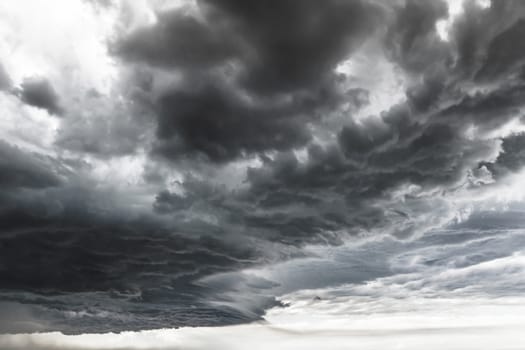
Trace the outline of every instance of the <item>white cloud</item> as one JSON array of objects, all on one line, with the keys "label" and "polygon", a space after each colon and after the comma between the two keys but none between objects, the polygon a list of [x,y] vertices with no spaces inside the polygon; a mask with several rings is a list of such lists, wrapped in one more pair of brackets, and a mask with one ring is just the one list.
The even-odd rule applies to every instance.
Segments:
[{"label": "white cloud", "polygon": [[[407,325],[407,319],[403,318],[389,317],[366,320],[354,328],[323,328],[307,327],[291,328],[260,324],[211,328],[189,328],[109,334],[66,336],[58,333],[0,336],[0,347],[12,349],[58,350],[63,349],[77,350],[98,349],[134,349],[239,350],[249,348],[255,350],[277,349],[282,350],[304,350],[331,349],[360,350],[395,349],[418,350],[423,349],[436,350],[447,349],[468,350],[521,349],[525,339],[523,328],[523,317],[515,316],[511,322],[498,323],[498,318],[490,317],[495,313],[512,313],[516,315],[523,314],[523,306],[517,309],[515,305],[498,305],[485,308],[479,306],[468,309],[464,323],[460,325],[450,325],[450,318],[436,318],[433,327],[427,328],[428,322],[414,328],[404,329],[398,325],[394,329],[385,326],[401,321],[401,325]],[[408,316],[408,322],[418,322],[422,320]],[[491,318],[492,322],[482,322]],[[473,325],[472,320],[478,320]]]}]

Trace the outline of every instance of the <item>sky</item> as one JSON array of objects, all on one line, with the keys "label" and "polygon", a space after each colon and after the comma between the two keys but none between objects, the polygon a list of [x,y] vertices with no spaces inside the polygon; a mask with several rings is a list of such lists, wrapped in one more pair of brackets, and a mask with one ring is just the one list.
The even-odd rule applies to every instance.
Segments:
[{"label": "sky", "polygon": [[0,3],[0,349],[242,349],[254,338],[253,349],[319,349],[398,349],[518,349],[525,340],[525,168],[525,1],[518,0],[57,0],[5,0]]}]

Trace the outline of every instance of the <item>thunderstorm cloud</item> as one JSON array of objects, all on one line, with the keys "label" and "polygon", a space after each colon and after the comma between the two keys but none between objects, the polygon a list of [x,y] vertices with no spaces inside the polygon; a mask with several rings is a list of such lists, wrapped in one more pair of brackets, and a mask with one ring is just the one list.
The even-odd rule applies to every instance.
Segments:
[{"label": "thunderstorm cloud", "polygon": [[[184,1],[72,0],[62,1],[6,0],[0,6],[0,333],[59,331],[67,334],[136,331],[164,328],[235,325],[264,320],[279,323],[292,319],[309,330],[308,319],[336,327],[351,327],[342,316],[362,317],[367,307],[378,314],[371,327],[383,327],[381,316],[405,308],[429,321],[445,300],[471,300],[480,310],[498,299],[510,309],[524,290],[525,248],[523,212],[525,149],[525,4],[520,0],[274,0],[192,0]],[[20,343],[15,337],[0,339],[0,347],[31,348],[32,338]],[[467,318],[473,315],[462,309],[457,312]]]}]

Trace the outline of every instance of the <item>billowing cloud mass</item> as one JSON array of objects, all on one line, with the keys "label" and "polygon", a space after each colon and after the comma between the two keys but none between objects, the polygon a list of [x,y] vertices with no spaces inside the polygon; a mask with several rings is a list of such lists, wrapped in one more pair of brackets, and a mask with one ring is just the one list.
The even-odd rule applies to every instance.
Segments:
[{"label": "billowing cloud mass", "polygon": [[35,0],[6,0],[0,6],[0,333],[42,331],[77,333],[238,324],[286,314],[306,315],[338,309],[325,299],[341,301],[350,308],[376,307],[372,298],[391,300],[377,307],[380,314],[402,307],[394,302],[400,297],[438,300],[479,297],[483,306],[493,298],[510,298],[523,291],[522,227],[523,171],[525,164],[525,48],[521,43],[525,28],[525,1],[437,0],[190,0],[186,1],[64,0],[43,3]]}]

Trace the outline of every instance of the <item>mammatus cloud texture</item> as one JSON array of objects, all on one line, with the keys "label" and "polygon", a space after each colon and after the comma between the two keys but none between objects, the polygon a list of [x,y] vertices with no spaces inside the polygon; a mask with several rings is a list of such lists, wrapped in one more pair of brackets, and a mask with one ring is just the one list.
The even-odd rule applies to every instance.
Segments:
[{"label": "mammatus cloud texture", "polygon": [[[439,339],[465,328],[458,342],[462,349],[476,348],[470,339],[487,327],[495,336],[519,340],[525,263],[523,234],[525,143],[525,2],[518,0],[288,0],[272,1],[250,0],[55,0],[8,0],[0,2],[0,333],[61,332],[68,334],[129,331],[132,337],[189,340],[177,346],[199,349],[207,346],[189,341],[200,329],[147,333],[149,329],[235,325],[257,321],[271,324],[225,328],[226,338],[245,331],[294,343],[322,344],[329,333],[336,339],[362,337],[362,350],[407,337],[407,346],[419,346],[425,337]],[[0,347],[17,348],[89,348],[86,338],[48,334],[0,336]],[[203,328],[211,344],[219,342],[220,331]],[[118,338],[112,347],[135,347]],[[229,339],[222,348],[236,348]]]}]

